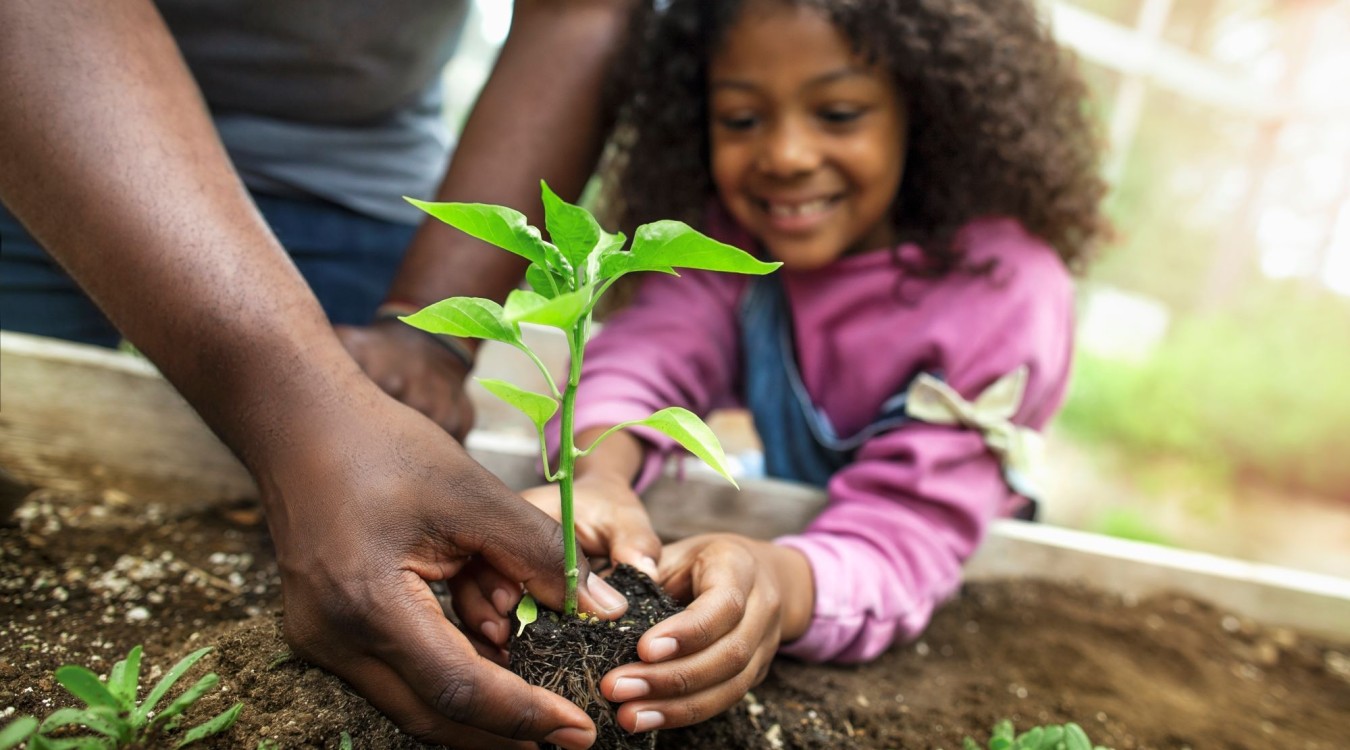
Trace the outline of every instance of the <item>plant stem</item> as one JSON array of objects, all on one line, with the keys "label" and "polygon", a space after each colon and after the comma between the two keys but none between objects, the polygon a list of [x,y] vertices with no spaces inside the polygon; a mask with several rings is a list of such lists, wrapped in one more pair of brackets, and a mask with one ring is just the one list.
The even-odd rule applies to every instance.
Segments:
[{"label": "plant stem", "polygon": [[567,335],[570,353],[569,377],[562,397],[562,407],[559,464],[561,519],[564,547],[565,589],[564,615],[575,615],[577,611],[577,592],[579,572],[577,564],[574,512],[574,469],[577,456],[574,431],[574,415],[576,395],[580,379],[582,361],[586,340],[588,316],[583,316]]}]

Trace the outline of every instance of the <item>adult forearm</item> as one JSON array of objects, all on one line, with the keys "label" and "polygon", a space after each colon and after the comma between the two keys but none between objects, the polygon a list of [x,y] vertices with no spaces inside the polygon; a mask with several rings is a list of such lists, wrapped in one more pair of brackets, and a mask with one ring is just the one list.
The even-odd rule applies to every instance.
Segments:
[{"label": "adult forearm", "polygon": [[265,423],[280,418],[267,404],[322,397],[306,375],[317,370],[354,369],[328,328],[320,309],[255,210],[220,145],[197,90],[166,28],[149,0],[89,3],[78,0],[11,0],[0,5],[0,89],[6,92],[0,123],[0,198],[90,295],[120,330],[151,358],[226,441],[248,461],[251,445],[276,431]]},{"label": "adult forearm", "polygon": [[[502,204],[524,211],[534,224],[542,226],[539,180],[544,178],[558,194],[575,199],[594,167],[603,141],[607,115],[602,111],[602,85],[608,65],[627,26],[633,0],[524,0],[517,2],[511,30],[491,76],[468,121],[437,199]],[[421,226],[391,290],[390,299],[422,306],[449,296],[469,295],[501,299],[519,283],[525,266],[517,257],[478,242],[434,220]]]}]

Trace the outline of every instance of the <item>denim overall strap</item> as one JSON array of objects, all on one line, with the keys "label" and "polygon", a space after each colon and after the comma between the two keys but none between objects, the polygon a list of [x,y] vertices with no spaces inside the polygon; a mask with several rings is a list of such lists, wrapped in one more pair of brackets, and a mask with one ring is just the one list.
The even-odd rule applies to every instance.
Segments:
[{"label": "denim overall strap", "polygon": [[806,390],[798,369],[791,312],[781,280],[774,274],[752,279],[741,302],[740,313],[745,400],[763,444],[766,475],[824,487],[835,472],[851,462],[858,447],[875,435],[910,421],[905,409],[909,385],[885,402],[877,419],[852,437],[840,438],[826,415],[815,406]]}]

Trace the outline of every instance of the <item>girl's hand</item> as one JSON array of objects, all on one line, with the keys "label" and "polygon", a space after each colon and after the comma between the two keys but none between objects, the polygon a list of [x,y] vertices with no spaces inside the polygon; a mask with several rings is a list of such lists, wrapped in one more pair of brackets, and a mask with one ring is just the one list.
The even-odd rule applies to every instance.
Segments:
[{"label": "girl's hand", "polygon": [[[628,563],[654,578],[658,575],[656,561],[661,555],[661,543],[653,528],[647,511],[625,477],[606,471],[590,471],[577,477],[574,483],[574,515],[578,544],[582,552],[589,556],[605,556],[615,563]],[[561,520],[561,500],[559,486],[550,484],[527,489],[521,494],[526,500],[556,520]]]},{"label": "girl's hand", "polygon": [[601,681],[602,694],[611,701],[623,703],[618,714],[620,725],[633,732],[690,725],[710,718],[732,706],[764,678],[781,641],[794,639],[806,631],[814,603],[814,585],[808,560],[796,550],[731,534],[712,534],[693,537],[664,548],[657,578],[675,598],[693,603],[684,611],[652,627],[638,643],[641,662],[616,668]]}]

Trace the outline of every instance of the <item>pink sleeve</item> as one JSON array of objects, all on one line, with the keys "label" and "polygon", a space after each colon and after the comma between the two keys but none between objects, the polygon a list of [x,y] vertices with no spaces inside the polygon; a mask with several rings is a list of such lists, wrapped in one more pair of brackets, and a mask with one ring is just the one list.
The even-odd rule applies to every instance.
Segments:
[{"label": "pink sleeve", "polygon": [[[859,662],[875,658],[895,641],[915,638],[926,626],[935,607],[959,587],[961,566],[983,539],[990,520],[1004,512],[1015,498],[1002,479],[998,462],[974,430],[912,422],[862,445],[854,462],[837,473],[828,484],[829,505],[804,533],[776,540],[805,554],[812,565],[816,596],[813,620],[804,636],[782,647],[781,652],[811,661]],[[1026,363],[1031,377],[1015,422],[1040,429],[1060,406],[1066,390],[1072,347],[1072,291],[1066,273],[1050,271],[1033,274],[965,307],[982,311],[935,342],[947,382],[969,400],[997,379]]]},{"label": "pink sleeve", "polygon": [[[613,316],[587,346],[575,415],[575,432],[645,418],[666,406],[682,406],[703,417],[726,398],[738,371],[736,305],[744,281],[737,276],[699,271],[681,271],[681,276],[647,273],[632,304]],[[636,428],[632,431],[652,446],[636,484],[640,490],[658,476],[667,454],[680,448],[673,440],[656,431]],[[552,452],[556,454],[558,427],[556,418],[548,430]]]}]

